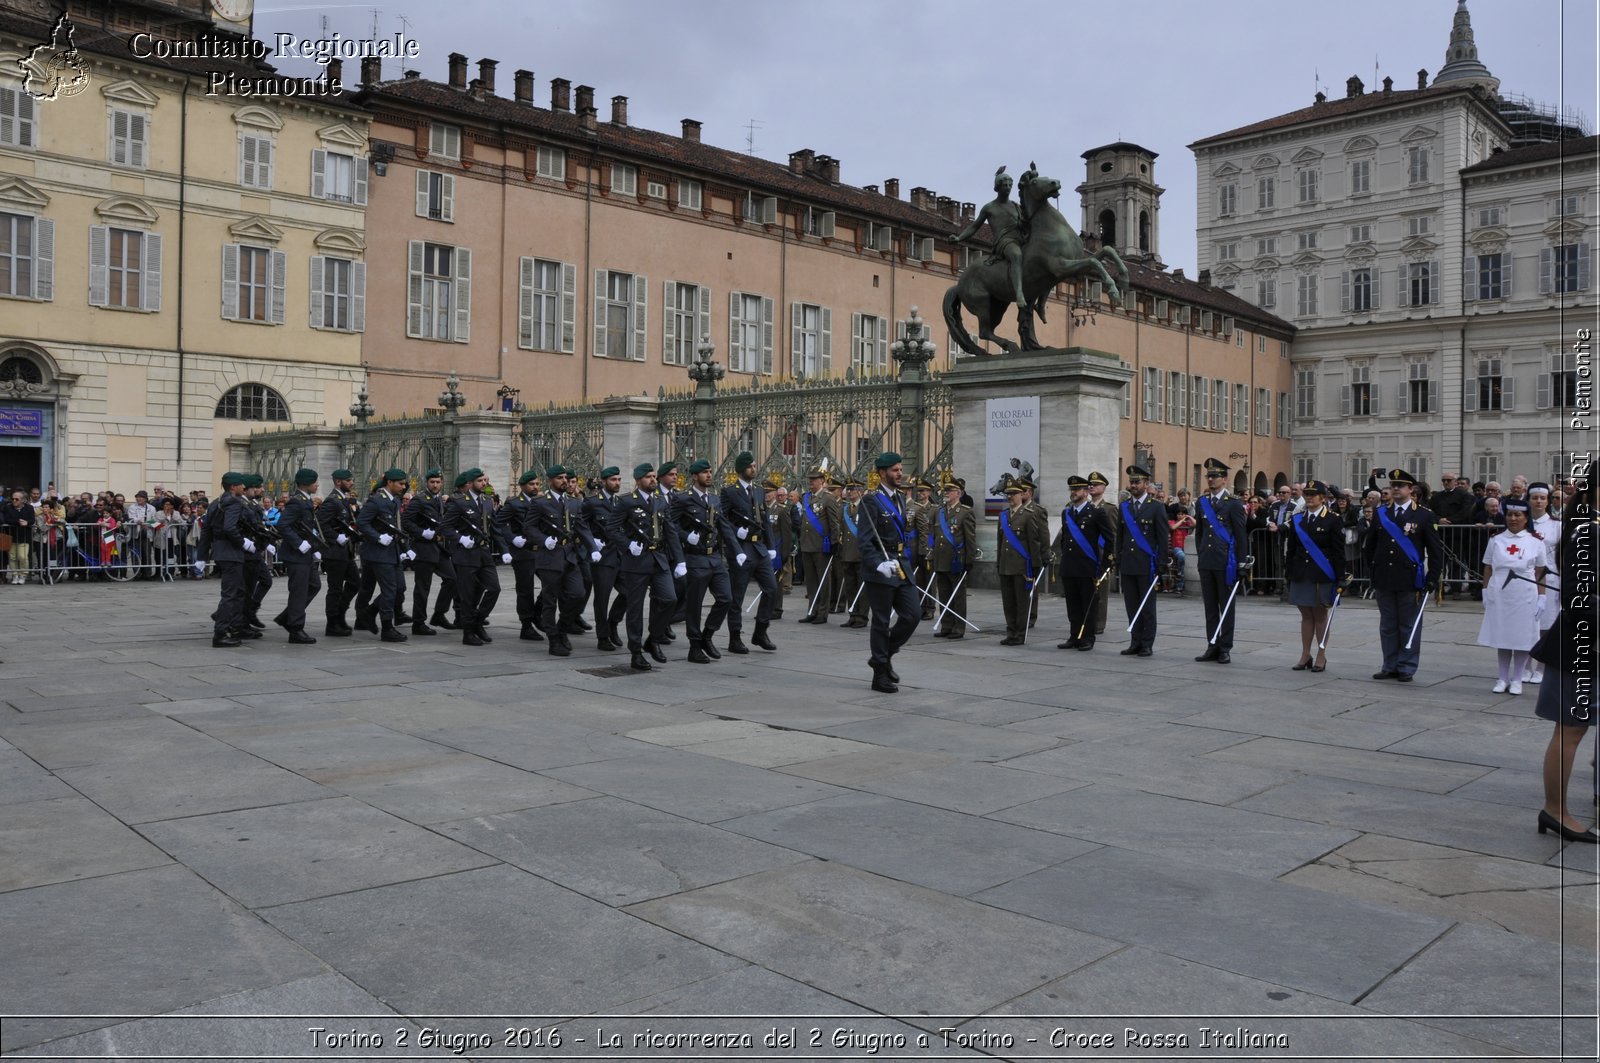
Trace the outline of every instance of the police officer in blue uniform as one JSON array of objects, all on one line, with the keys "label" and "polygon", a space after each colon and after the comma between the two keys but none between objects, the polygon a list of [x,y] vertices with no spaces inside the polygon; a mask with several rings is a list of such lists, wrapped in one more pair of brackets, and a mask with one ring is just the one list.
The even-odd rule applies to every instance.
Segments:
[{"label": "police officer in blue uniform", "polygon": [[1226,488],[1229,467],[1215,458],[1208,458],[1203,465],[1207,491],[1197,500],[1195,537],[1208,643],[1206,650],[1195,660],[1229,664],[1234,636],[1235,607],[1226,609],[1226,604],[1254,560],[1249,556],[1244,506]]},{"label": "police officer in blue uniform", "polygon": [[1443,566],[1443,551],[1434,513],[1418,505],[1412,495],[1417,481],[1409,471],[1399,468],[1390,471],[1391,503],[1379,506],[1362,545],[1380,615],[1380,638],[1384,663],[1373,679],[1411,682],[1420,660],[1421,631],[1412,640],[1410,636],[1426,596],[1435,592]]},{"label": "police officer in blue uniform", "polygon": [[1126,612],[1132,626],[1130,644],[1120,655],[1152,656],[1157,628],[1157,606],[1152,588],[1170,553],[1170,531],[1165,508],[1148,494],[1149,471],[1136,464],[1125,468],[1131,497],[1120,504],[1116,540],[1117,563]]},{"label": "police officer in blue uniform", "polygon": [[[857,509],[855,541],[860,553],[864,594],[871,610],[869,664],[873,673],[872,690],[885,693],[897,693],[899,677],[892,665],[892,658],[913,635],[921,619],[921,596],[912,580],[915,529],[907,515],[898,492],[904,474],[901,456],[893,451],[881,453],[874,462],[879,479],[878,488],[861,498]],[[891,611],[897,616],[891,628]]]}]

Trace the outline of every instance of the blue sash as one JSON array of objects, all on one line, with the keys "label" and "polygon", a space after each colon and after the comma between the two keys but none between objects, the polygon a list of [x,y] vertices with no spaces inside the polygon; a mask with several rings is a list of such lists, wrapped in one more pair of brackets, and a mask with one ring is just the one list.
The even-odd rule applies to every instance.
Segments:
[{"label": "blue sash", "polygon": [[1031,557],[1014,532],[1009,521],[1009,510],[1002,510],[1000,517],[1000,527],[1007,540],[1015,551],[1025,560],[1025,567],[1026,577],[1030,582],[1034,577],[1034,572]]},{"label": "blue sash", "polygon": [[[1093,559],[1098,565],[1099,557],[1097,551],[1092,550],[1081,529],[1072,518],[1072,509],[1069,507],[1063,510],[1062,517],[1063,526],[1067,528],[1076,544],[1085,555]],[[1103,535],[1100,540],[1103,542]]]},{"label": "blue sash", "polygon": [[1237,560],[1234,550],[1234,540],[1219,521],[1209,495],[1201,497],[1200,503],[1209,528],[1223,541],[1228,550],[1228,559],[1226,567],[1226,581],[1231,584],[1238,581]]},{"label": "blue sash", "polygon": [[1393,521],[1389,515],[1387,506],[1380,506],[1377,512],[1380,525],[1393,539],[1414,568],[1414,586],[1418,591],[1423,588],[1425,581],[1424,565],[1417,546]]},{"label": "blue sash", "polygon": [[1327,577],[1330,582],[1336,580],[1332,564],[1324,553],[1311,538],[1304,527],[1305,513],[1294,514],[1291,522],[1298,538],[1307,555]]},{"label": "blue sash", "polygon": [[[940,532],[952,549],[953,555],[951,570],[953,574],[963,571],[964,565],[961,550],[961,544],[957,543],[948,522],[947,510],[941,506],[938,513],[938,520]],[[932,537],[930,533],[930,550],[933,544]]]},{"label": "blue sash", "polygon": [[851,515],[848,503],[841,505],[841,513],[849,533],[853,536],[857,535],[858,531],[856,522]]},{"label": "blue sash", "polygon": [[808,491],[802,496],[802,511],[809,524],[821,539],[823,553],[831,553],[831,541],[811,505],[812,494]]},{"label": "blue sash", "polygon": [[[895,525],[898,537],[896,558],[905,557],[907,544],[914,540],[914,535],[909,533],[899,504],[892,496],[878,490],[872,496],[886,515],[888,515]],[[874,519],[868,514],[868,520]],[[862,505],[867,499],[863,498]]]},{"label": "blue sash", "polygon": [[1136,548],[1145,553],[1150,558],[1150,578],[1155,579],[1157,565],[1156,558],[1156,552],[1149,542],[1132,513],[1130,501],[1123,501],[1120,506],[1125,525]]}]

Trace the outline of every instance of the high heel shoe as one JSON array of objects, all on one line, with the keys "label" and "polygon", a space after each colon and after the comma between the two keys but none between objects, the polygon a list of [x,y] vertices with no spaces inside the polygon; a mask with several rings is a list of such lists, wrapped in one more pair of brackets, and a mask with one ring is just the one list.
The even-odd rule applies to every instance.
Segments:
[{"label": "high heel shoe", "polygon": [[1592,828],[1585,830],[1575,830],[1567,826],[1544,810],[1540,810],[1538,814],[1538,831],[1541,835],[1549,831],[1559,834],[1564,840],[1584,842],[1594,844],[1600,843],[1600,835]]},{"label": "high heel shoe", "polygon": [[1311,672],[1318,673],[1325,671],[1326,667],[1326,658],[1320,658],[1318,662],[1311,665],[1309,669]]},{"label": "high heel shoe", "polygon": [[1308,670],[1311,665],[1311,657],[1307,657],[1293,666],[1291,670],[1298,671]]}]

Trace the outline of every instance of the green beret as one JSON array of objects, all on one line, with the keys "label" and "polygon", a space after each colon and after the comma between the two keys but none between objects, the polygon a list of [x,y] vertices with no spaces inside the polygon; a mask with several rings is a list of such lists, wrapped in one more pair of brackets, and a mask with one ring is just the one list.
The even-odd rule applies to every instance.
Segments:
[{"label": "green beret", "polygon": [[546,476],[552,479],[556,477],[569,475],[569,470],[562,465],[556,464],[548,467],[546,471]]},{"label": "green beret", "polygon": [[642,463],[633,467],[632,474],[634,479],[638,480],[643,478],[655,470],[653,465],[649,463]]},{"label": "green beret", "polygon": [[330,475],[333,480],[353,480],[354,476],[352,471],[346,468],[341,468],[333,471]]},{"label": "green beret", "polygon": [[458,474],[454,481],[454,488],[459,489],[473,481],[476,477],[472,475],[472,471],[468,470]]},{"label": "green beret", "polygon": [[879,455],[875,461],[875,468],[878,470],[884,470],[902,462],[902,458],[900,454],[892,451],[888,451]]},{"label": "green beret", "polygon": [[678,463],[674,461],[663,462],[658,471],[661,476],[664,476],[671,472],[675,471],[678,467]]},{"label": "green beret", "polygon": [[710,470],[711,468],[710,462],[704,459],[694,461],[688,468],[688,471],[691,475]]},{"label": "green beret", "polygon": [[601,479],[605,479],[615,476],[620,476],[620,468],[616,466],[609,466],[602,469],[599,475]]},{"label": "green beret", "polygon": [[253,473],[244,474],[244,483],[247,488],[263,487],[264,483],[264,479],[261,475]]},{"label": "green beret", "polygon": [[394,481],[409,482],[409,476],[406,472],[396,467],[390,467],[383,475],[384,482]]},{"label": "green beret", "polygon": [[733,466],[736,472],[741,472],[746,468],[753,466],[755,463],[755,459],[752,453],[748,451],[744,451],[735,456]]},{"label": "green beret", "polygon": [[435,477],[442,478],[442,472],[439,468],[435,467],[426,470],[424,478],[426,479],[437,478]]},{"label": "green beret", "polygon": [[524,472],[518,480],[519,486],[538,481],[540,476],[537,470],[530,469]]},{"label": "green beret", "polygon": [[316,484],[319,479],[317,472],[309,468],[302,468],[295,473],[294,481],[297,486],[310,486]]},{"label": "green beret", "polygon": [[233,471],[225,471],[221,478],[221,486],[225,488],[237,485],[242,485],[245,481],[241,474]]}]

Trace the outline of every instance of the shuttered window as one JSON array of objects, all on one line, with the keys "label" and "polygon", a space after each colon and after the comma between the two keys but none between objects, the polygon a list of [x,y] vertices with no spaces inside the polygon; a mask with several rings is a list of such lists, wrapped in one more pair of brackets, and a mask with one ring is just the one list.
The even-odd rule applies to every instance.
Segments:
[{"label": "shuttered window", "polygon": [[0,213],[0,295],[49,301],[53,298],[54,224],[52,220],[17,214]]},{"label": "shuttered window", "polygon": [[274,141],[271,137],[243,132],[240,136],[239,181],[243,187],[269,191],[273,186]]},{"label": "shuttered window", "polygon": [[286,253],[263,248],[231,244],[223,246],[222,315],[225,319],[276,324],[283,324],[285,317]]},{"label": "shuttered window", "polygon": [[151,311],[159,311],[161,307],[162,237],[158,234],[105,226],[90,226],[89,302],[93,306]]},{"label": "shuttered window", "polygon": [[646,358],[647,341],[646,334],[648,280],[642,275],[597,269],[594,278],[593,354],[598,357],[642,361]]},{"label": "shuttered window", "polygon": [[419,169],[416,173],[415,197],[415,216],[448,222],[454,222],[455,175]]},{"label": "shuttered window", "polygon": [[755,374],[772,372],[773,360],[774,303],[772,299],[751,293],[730,292],[730,347],[729,366],[731,371]]},{"label": "shuttered window", "polygon": [[363,205],[367,204],[367,157],[315,148],[312,153],[311,194],[313,198]]},{"label": "shuttered window", "polygon": [[573,353],[576,266],[525,256],[520,261],[519,296],[519,348]]},{"label": "shuttered window", "polygon": [[796,302],[791,305],[791,373],[797,377],[815,378],[829,376],[832,371],[831,344],[831,308],[813,304]]},{"label": "shuttered window", "polygon": [[679,281],[669,280],[664,282],[663,295],[663,360],[666,364],[689,366],[696,358],[696,351],[702,339],[709,340],[711,323],[711,290],[707,287]]},{"label": "shuttered window", "polygon": [[888,320],[880,316],[857,313],[852,315],[852,366],[858,374],[886,372],[888,365]]},{"label": "shuttered window", "polygon": [[407,335],[411,337],[465,343],[470,337],[471,286],[471,251],[467,248],[412,240],[408,245],[408,286]]},{"label": "shuttered window", "polygon": [[37,102],[17,85],[0,85],[0,146],[27,148],[36,147],[38,143]]},{"label": "shuttered window", "polygon": [[312,328],[357,332],[364,332],[366,272],[365,263],[341,258],[313,256],[310,265],[310,308],[309,323]]}]

